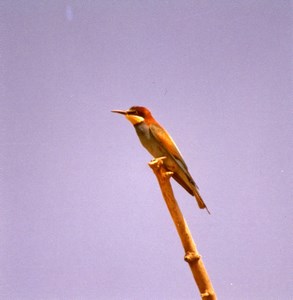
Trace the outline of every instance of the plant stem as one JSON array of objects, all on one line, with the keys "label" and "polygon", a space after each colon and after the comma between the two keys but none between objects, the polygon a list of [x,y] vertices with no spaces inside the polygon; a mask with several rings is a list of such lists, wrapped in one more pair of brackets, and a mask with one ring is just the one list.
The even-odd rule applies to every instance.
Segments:
[{"label": "plant stem", "polygon": [[157,158],[150,162],[149,165],[151,167],[155,174],[159,183],[161,191],[166,203],[182,243],[185,253],[184,259],[189,265],[193,275],[195,281],[197,285],[202,299],[207,300],[216,300],[217,298],[202,259],[198,252],[195,244],[187,224],[184,218],[176,200],[171,186],[170,179],[173,173],[167,171],[164,167],[163,161],[164,157],[160,158]]}]

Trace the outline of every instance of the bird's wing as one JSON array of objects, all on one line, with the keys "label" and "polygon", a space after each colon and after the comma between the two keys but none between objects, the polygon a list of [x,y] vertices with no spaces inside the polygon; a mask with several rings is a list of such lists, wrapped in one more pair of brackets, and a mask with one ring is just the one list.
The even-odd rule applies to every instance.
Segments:
[{"label": "bird's wing", "polygon": [[[166,130],[162,128],[159,124],[153,123],[154,124],[150,124],[150,131],[151,133],[154,137],[160,144],[170,155],[184,172],[192,185],[194,185],[196,189],[197,188],[198,188],[188,170],[188,168],[180,152],[175,143],[171,137],[167,132]],[[173,176],[174,179],[187,190],[190,194],[194,195],[194,191],[190,188],[178,174],[174,173]]]},{"label": "bird's wing", "polygon": [[150,125],[150,131],[151,133],[154,137],[166,151],[170,153],[170,155],[174,157],[174,158],[181,168],[186,170],[188,173],[188,169],[186,164],[180,152],[175,143],[171,137],[167,132],[166,130],[162,128],[159,124],[154,124],[154,123]]}]

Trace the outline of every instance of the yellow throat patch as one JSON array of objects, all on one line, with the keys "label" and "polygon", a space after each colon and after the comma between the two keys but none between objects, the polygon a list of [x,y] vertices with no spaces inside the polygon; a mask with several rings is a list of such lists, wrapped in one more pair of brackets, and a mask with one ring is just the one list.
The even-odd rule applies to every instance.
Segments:
[{"label": "yellow throat patch", "polygon": [[125,117],[134,125],[138,124],[144,121],[144,118],[140,116],[128,114],[126,114]]}]

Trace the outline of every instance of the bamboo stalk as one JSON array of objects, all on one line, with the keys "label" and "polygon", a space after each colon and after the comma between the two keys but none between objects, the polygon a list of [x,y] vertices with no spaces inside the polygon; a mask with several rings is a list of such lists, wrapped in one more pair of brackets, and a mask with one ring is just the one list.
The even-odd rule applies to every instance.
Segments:
[{"label": "bamboo stalk", "polygon": [[164,167],[163,161],[164,157],[160,157],[162,158],[157,158],[150,162],[149,165],[152,169],[158,180],[162,194],[166,203],[182,243],[185,253],[184,259],[189,265],[198,288],[200,293],[201,299],[206,300],[216,300],[217,298],[202,259],[199,254],[187,224],[184,218],[176,200],[171,186],[170,179],[173,173],[167,171]]}]

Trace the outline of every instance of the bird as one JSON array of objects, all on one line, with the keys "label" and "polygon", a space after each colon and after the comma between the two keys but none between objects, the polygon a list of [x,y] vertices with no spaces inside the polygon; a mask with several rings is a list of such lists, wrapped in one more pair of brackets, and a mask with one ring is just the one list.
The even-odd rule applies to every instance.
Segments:
[{"label": "bird", "polygon": [[167,170],[173,173],[172,176],[187,192],[196,198],[199,208],[204,209],[210,214],[210,212],[202,198],[199,192],[199,189],[188,170],[187,166],[180,151],[172,138],[166,130],[155,119],[152,115],[151,111],[145,107],[139,106],[133,106],[126,110],[112,110],[111,112],[124,115],[132,124],[139,138],[141,143],[154,158],[165,157],[164,161],[164,165]]}]

